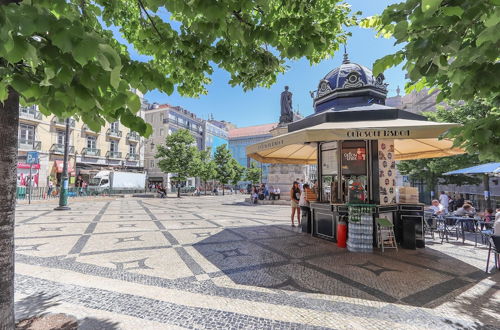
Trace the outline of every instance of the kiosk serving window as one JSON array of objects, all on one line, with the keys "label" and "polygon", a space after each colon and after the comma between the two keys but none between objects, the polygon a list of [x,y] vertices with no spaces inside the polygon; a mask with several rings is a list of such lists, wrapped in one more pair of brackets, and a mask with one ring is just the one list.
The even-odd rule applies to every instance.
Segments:
[{"label": "kiosk serving window", "polygon": [[367,156],[367,146],[366,141],[343,141],[341,151],[341,188],[341,195],[342,202],[353,203],[364,203],[368,201],[368,184],[367,167],[368,163]]},{"label": "kiosk serving window", "polygon": [[339,172],[338,151],[338,144],[335,140],[334,142],[322,143],[321,146],[321,198],[322,201],[328,201],[334,203],[338,202],[338,176]]}]

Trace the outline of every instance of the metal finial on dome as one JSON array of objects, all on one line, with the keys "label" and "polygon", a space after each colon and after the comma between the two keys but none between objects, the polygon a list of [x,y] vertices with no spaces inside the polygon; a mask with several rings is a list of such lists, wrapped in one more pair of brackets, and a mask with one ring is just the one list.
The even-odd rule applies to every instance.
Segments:
[{"label": "metal finial on dome", "polygon": [[344,49],[343,62],[341,63],[345,64],[349,64],[350,62],[348,56],[348,54],[346,50],[346,46],[344,43]]}]

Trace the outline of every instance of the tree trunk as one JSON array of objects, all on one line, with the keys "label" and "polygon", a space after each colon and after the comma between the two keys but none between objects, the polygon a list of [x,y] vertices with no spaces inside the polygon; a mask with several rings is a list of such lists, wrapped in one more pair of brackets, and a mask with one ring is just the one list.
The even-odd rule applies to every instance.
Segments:
[{"label": "tree trunk", "polygon": [[225,190],[224,187],[225,189],[224,184],[222,184],[223,196],[225,195]]},{"label": "tree trunk", "polygon": [[205,181],[205,197],[207,194],[207,181]]},{"label": "tree trunk", "polygon": [[180,198],[181,196],[181,192],[180,187],[181,189],[180,184],[177,189],[178,189],[177,192],[177,197]]},{"label": "tree trunk", "polygon": [[0,145],[0,258],[0,329],[14,329],[15,320],[14,317],[14,228],[15,218],[16,184],[18,133],[19,107],[19,94],[9,87],[7,100],[0,104],[0,139],[2,142]]}]

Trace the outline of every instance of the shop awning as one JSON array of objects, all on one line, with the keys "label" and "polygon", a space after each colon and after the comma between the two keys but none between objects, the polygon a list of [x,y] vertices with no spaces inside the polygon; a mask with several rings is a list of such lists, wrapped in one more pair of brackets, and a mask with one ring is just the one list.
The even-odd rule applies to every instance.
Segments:
[{"label": "shop awning", "polygon": [[[62,173],[64,164],[65,163],[61,160],[55,160],[54,167],[56,169],[56,173]],[[69,161],[68,164],[68,173],[70,174],[74,174],[74,169],[71,163]]]},{"label": "shop awning", "polygon": [[438,137],[449,129],[460,125],[451,123],[441,123],[429,121],[406,119],[394,119],[390,120],[335,122],[328,122],[271,138],[256,144],[248,146],[246,150],[248,156],[258,161],[266,163],[289,164],[317,164],[317,142],[344,140],[370,140],[395,139],[395,155],[397,160],[405,160],[449,156],[465,153],[462,149],[453,147],[452,141],[447,139],[438,140]]}]

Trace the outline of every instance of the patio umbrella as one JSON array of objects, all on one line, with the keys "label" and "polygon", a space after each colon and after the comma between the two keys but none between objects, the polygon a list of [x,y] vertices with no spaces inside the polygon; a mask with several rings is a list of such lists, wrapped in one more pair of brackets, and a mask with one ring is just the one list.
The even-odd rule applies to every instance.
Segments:
[{"label": "patio umbrella", "polygon": [[449,156],[465,153],[462,149],[454,147],[452,141],[447,139],[438,139],[438,137],[449,129],[459,124],[446,123],[398,118],[398,119],[366,121],[336,122],[328,122],[274,137],[253,145],[248,146],[246,150],[249,157],[264,163],[287,164],[317,164],[317,142],[341,140],[366,140],[395,139],[395,156],[397,160],[402,160]]},{"label": "patio umbrella", "polygon": [[490,199],[491,194],[489,184],[489,176],[496,176],[500,175],[500,162],[493,162],[491,163],[484,164],[462,169],[451,171],[443,174],[446,175],[473,175],[478,174],[483,175],[484,195],[486,202],[488,208],[491,208],[491,197]]}]

